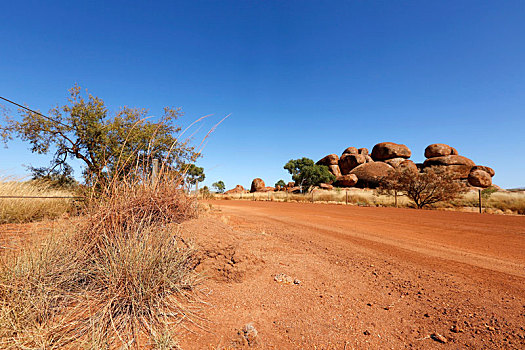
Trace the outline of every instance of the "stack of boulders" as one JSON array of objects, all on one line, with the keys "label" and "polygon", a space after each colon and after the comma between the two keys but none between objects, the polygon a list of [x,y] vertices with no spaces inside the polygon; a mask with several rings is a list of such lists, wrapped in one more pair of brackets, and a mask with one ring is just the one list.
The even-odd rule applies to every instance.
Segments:
[{"label": "stack of boulders", "polygon": [[495,174],[495,171],[489,167],[476,165],[473,161],[468,158],[459,155],[456,149],[445,144],[431,144],[425,150],[425,157],[427,158],[421,166],[422,171],[433,168],[448,173],[456,179],[461,181],[470,186],[486,188],[492,186],[492,178]]},{"label": "stack of boulders", "polygon": [[375,145],[370,154],[366,148],[347,147],[340,157],[335,154],[328,155],[319,160],[317,164],[327,166],[336,179],[332,185],[339,187],[350,187],[373,188],[378,187],[382,178],[395,170],[406,170],[416,172],[424,171],[432,167],[437,167],[441,170],[453,175],[457,179],[468,185],[478,187],[488,187],[492,185],[491,177],[494,176],[494,170],[484,166],[476,166],[474,162],[465,157],[459,156],[456,149],[444,144],[431,144],[425,150],[426,161],[422,164],[416,164],[410,159],[411,151],[406,145],[389,142],[383,142]]},{"label": "stack of boulders", "polygon": [[375,145],[370,155],[367,148],[347,147],[339,158],[336,154],[328,155],[317,162],[317,164],[328,166],[331,173],[337,177],[333,185],[339,187],[361,187],[374,188],[378,186],[381,178],[385,176],[395,168],[407,168],[417,170],[416,165],[411,161],[406,159],[411,156],[411,152],[407,146],[389,142],[385,142]]}]

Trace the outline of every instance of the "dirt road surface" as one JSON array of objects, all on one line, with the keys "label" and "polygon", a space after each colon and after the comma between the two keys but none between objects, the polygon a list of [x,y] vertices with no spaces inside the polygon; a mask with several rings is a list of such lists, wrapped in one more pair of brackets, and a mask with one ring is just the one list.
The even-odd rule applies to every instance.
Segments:
[{"label": "dirt road surface", "polygon": [[[525,217],[408,209],[380,208],[319,204],[237,201],[210,201],[211,209],[207,215],[185,224],[186,230],[203,250],[199,267],[209,278],[203,286],[208,304],[202,310],[208,320],[202,324],[210,330],[185,334],[181,344],[184,349],[260,348],[265,349],[465,349],[525,349]],[[244,333],[242,327],[250,323],[257,331],[256,338]],[[275,276],[282,273],[290,277],[289,283],[275,280]]]}]

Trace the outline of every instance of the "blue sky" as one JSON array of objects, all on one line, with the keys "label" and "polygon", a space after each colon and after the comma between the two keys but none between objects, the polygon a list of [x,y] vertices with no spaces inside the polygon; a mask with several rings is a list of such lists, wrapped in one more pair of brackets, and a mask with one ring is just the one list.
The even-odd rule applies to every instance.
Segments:
[{"label": "blue sky", "polygon": [[[492,166],[496,171],[495,183],[505,188],[525,186],[525,26],[525,1],[227,1],[121,1],[4,1],[0,6],[0,95],[45,112],[57,104],[65,104],[68,89],[77,83],[103,99],[113,112],[123,105],[149,108],[151,115],[160,115],[163,106],[181,106],[185,112],[183,123],[188,124],[202,115],[213,114],[195,136],[196,141],[217,121],[227,114],[232,114],[209,139],[199,164],[206,169],[206,185],[222,179],[229,189],[237,184],[248,186],[253,178],[261,177],[270,185],[289,176],[282,166],[290,159],[305,156],[316,160],[329,153],[340,153],[348,146],[372,148],[374,144],[384,141],[403,143],[411,148],[415,162],[424,160],[424,148],[430,143],[448,143],[478,164]],[[0,149],[0,174],[20,176],[26,173],[20,164],[46,165],[48,157],[32,155],[25,144],[15,141],[6,149]]]}]

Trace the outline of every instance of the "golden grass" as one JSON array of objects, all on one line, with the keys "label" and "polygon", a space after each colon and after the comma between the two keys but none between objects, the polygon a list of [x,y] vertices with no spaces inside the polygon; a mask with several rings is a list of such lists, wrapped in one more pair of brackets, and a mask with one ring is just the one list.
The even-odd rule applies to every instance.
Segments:
[{"label": "golden grass", "polygon": [[196,311],[200,304],[194,291],[199,278],[195,271],[194,248],[178,238],[177,230],[173,225],[196,215],[197,208],[196,201],[186,196],[178,186],[170,184],[129,184],[120,181],[88,204],[84,216],[69,221],[46,239],[21,253],[3,254],[0,272],[0,349],[74,349],[177,348],[173,333],[177,325],[183,326],[198,319]]},{"label": "golden grass", "polygon": [[[374,190],[354,188],[350,188],[347,190],[313,190],[313,197],[311,192],[302,194],[297,193],[277,192],[264,192],[236,194],[215,194],[215,198],[229,200],[235,199],[258,200],[262,201],[269,200],[273,201],[290,202],[321,202],[335,204],[345,204],[348,197],[348,204],[354,205],[373,206],[393,206],[395,202],[393,197],[382,195],[378,195]],[[410,203],[407,198],[398,196],[398,206],[406,206]]]},{"label": "golden grass", "polygon": [[[395,200],[393,196],[379,195],[376,191],[368,189],[349,188],[348,190],[314,190],[313,195],[313,201],[318,202],[336,204],[344,204],[348,201],[348,205],[375,206],[386,206],[391,207],[395,205]],[[517,192],[499,191],[494,193],[487,198],[483,198],[483,205],[484,211],[488,213],[505,214],[525,214],[525,192]],[[312,193],[300,194],[295,194],[283,192],[259,192],[257,193],[215,194],[213,198],[218,199],[231,200],[236,199],[266,201],[297,202],[312,202]],[[430,207],[437,208],[454,208],[474,211],[478,206],[478,192],[474,190],[466,193],[454,201],[437,203]],[[405,196],[399,195],[397,201],[398,207],[414,207],[413,202]]]},{"label": "golden grass", "polygon": [[[22,199],[12,198],[0,198],[0,224],[11,223],[22,223],[45,219],[54,219],[66,213],[72,213],[75,209],[74,199],[46,199],[26,198]],[[38,183],[31,181],[18,181],[0,178],[0,196],[14,196],[37,197],[41,196],[52,197],[66,197],[75,196],[75,194],[67,190],[54,189],[43,183]]]}]

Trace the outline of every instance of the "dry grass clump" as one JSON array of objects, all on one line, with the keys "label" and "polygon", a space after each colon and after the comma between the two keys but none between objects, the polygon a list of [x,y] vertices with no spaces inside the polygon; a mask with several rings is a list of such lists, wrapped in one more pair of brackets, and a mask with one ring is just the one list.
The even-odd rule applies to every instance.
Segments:
[{"label": "dry grass clump", "polygon": [[[483,208],[487,209],[486,212],[493,213],[499,212],[508,214],[518,214],[525,215],[525,192],[521,191],[512,192],[508,191],[497,191],[486,196],[482,194],[482,202]],[[465,194],[457,203],[453,203],[457,206],[476,207],[479,205],[479,195],[477,191],[472,191]]]},{"label": "dry grass clump", "polygon": [[16,256],[4,256],[0,272],[0,349],[110,349],[156,347],[177,348],[172,333],[177,325],[185,325],[187,321],[193,322],[198,318],[195,313],[199,304],[194,290],[199,278],[194,271],[194,248],[179,239],[172,224],[196,215],[197,204],[176,186],[165,184],[150,185],[119,182],[108,189],[102,197],[91,201],[88,206],[86,215],[66,232],[59,232],[39,245]]},{"label": "dry grass clump", "polygon": [[[73,212],[75,208],[74,200],[70,199],[48,199],[26,198],[22,199],[12,198],[0,198],[0,224],[11,223],[21,223],[44,219],[53,219],[67,213]],[[37,197],[43,196],[50,197],[70,197],[75,195],[71,191],[53,188],[45,183],[37,183],[33,181],[17,181],[4,178],[0,178],[0,196],[14,196]]]}]

